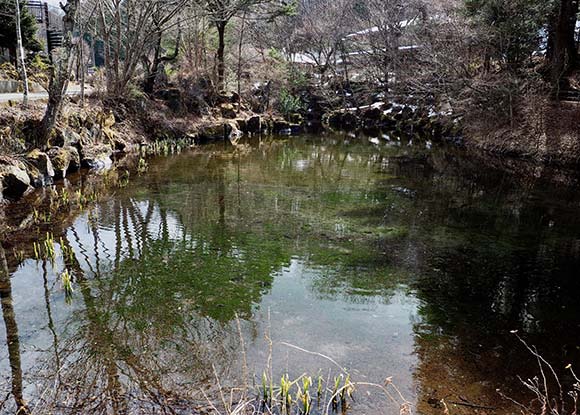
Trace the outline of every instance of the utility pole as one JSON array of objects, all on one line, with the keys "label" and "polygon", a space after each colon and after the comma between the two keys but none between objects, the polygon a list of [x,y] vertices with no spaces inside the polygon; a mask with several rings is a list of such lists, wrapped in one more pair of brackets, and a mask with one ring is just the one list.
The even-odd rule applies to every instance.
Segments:
[{"label": "utility pole", "polygon": [[23,45],[21,29],[21,21],[20,4],[19,0],[15,0],[16,12],[15,11],[16,19],[16,25],[17,47],[17,52],[21,75],[23,82],[23,105],[25,108],[28,104],[28,100],[29,90],[27,74],[25,62],[24,50]]}]

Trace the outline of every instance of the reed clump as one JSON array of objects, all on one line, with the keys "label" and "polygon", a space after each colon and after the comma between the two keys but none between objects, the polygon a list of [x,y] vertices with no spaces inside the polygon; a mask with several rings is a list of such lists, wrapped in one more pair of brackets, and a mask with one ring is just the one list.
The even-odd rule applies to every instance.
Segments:
[{"label": "reed clump", "polygon": [[[265,337],[269,345],[269,355],[266,366],[257,383],[255,377],[245,380],[243,386],[227,391],[223,389],[215,367],[214,373],[219,394],[219,400],[212,400],[202,388],[201,392],[208,402],[213,413],[220,415],[258,415],[262,414],[279,415],[318,415],[347,414],[353,410],[353,406],[356,401],[355,394],[358,389],[374,390],[378,392],[377,399],[382,401],[382,406],[389,404],[401,415],[410,415],[412,411],[411,403],[405,399],[390,377],[382,384],[352,380],[347,370],[330,357],[320,353],[310,351],[281,341],[280,345],[308,354],[317,356],[333,364],[336,369],[334,375],[331,368],[325,377],[319,372],[315,376],[305,373],[293,379],[286,373],[275,379],[272,366],[272,351],[274,344],[267,333]],[[238,324],[245,374],[247,370],[243,339],[238,319]],[[227,401],[226,396],[231,397]]]}]

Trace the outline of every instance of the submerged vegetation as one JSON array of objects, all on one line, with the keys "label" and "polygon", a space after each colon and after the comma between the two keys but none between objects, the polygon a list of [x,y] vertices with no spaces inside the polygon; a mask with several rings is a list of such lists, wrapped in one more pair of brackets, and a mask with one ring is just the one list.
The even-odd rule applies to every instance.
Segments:
[{"label": "submerged vegetation", "polygon": [[[573,369],[579,364],[580,282],[575,278],[580,265],[577,172],[549,165],[577,166],[580,159],[578,2],[569,0],[68,0],[57,10],[43,3],[0,0],[0,91],[23,94],[22,105],[0,92],[0,295],[5,338],[0,347],[0,412],[27,414],[190,413],[232,415],[311,415],[388,413],[436,415],[499,414],[576,415],[579,381]],[[532,159],[532,163],[492,158],[473,148]],[[516,327],[522,337],[506,335]]]},{"label": "submerged vegetation", "polygon": [[[576,341],[568,323],[576,311],[574,270],[578,260],[575,250],[574,194],[562,192],[557,199],[545,198],[551,187],[529,178],[494,172],[506,182],[498,189],[495,175],[481,175],[480,166],[451,152],[405,141],[377,144],[334,134],[323,137],[241,140],[234,149],[226,142],[191,148],[169,156],[146,155],[147,174],[138,175],[139,157],[100,176],[71,177],[65,191],[45,192],[46,201],[34,206],[24,198],[11,220],[14,228],[33,223],[26,236],[15,231],[5,254],[12,284],[3,298],[14,302],[18,330],[13,331],[9,314],[3,313],[5,327],[31,344],[53,345],[19,349],[22,365],[0,362],[26,392],[0,381],[0,387],[19,399],[6,401],[6,408],[16,408],[22,397],[39,413],[93,413],[111,410],[113,403],[127,412],[194,411],[228,414],[239,413],[319,414],[372,412],[386,407],[393,412],[441,413],[444,409],[460,413],[476,406],[511,412],[510,400],[499,400],[495,388],[520,403],[529,400],[515,374],[534,379],[533,360],[509,340],[508,330],[519,326],[531,343],[537,344],[547,361],[573,363],[578,359],[572,346],[559,350],[544,347],[545,332],[571,346]],[[82,194],[96,195],[80,208],[77,202]],[[518,284],[527,284],[523,300]],[[43,222],[49,211],[53,222]]]}]

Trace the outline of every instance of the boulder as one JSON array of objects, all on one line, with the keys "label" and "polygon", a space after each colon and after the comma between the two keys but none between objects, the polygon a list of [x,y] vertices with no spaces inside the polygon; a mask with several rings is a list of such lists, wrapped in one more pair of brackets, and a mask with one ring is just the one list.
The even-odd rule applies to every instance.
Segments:
[{"label": "boulder", "polygon": [[288,121],[281,119],[274,119],[273,121],[272,128],[274,133],[279,133],[285,130],[286,130],[290,129],[290,125],[291,125]]},{"label": "boulder", "polygon": [[363,112],[362,117],[365,121],[373,121],[377,122],[381,120],[381,117],[383,113],[383,110],[378,106],[374,106],[370,108],[369,108]]},{"label": "boulder", "polygon": [[343,114],[342,119],[342,127],[346,129],[354,129],[358,126],[359,120],[356,114],[355,114],[351,112],[347,112]]},{"label": "boulder", "polygon": [[212,124],[201,127],[199,133],[199,137],[203,140],[211,140],[224,139],[229,132],[225,131],[223,124]]},{"label": "boulder", "polygon": [[299,134],[301,132],[302,128],[300,124],[295,124],[284,120],[278,119],[274,119],[272,125],[272,131],[274,134],[289,135]]},{"label": "boulder", "polygon": [[350,130],[355,128],[358,126],[359,122],[358,116],[354,113],[349,111],[335,111],[324,115],[323,122],[327,125],[333,128]]},{"label": "boulder", "polygon": [[4,198],[15,200],[19,198],[27,192],[31,188],[30,184],[32,184],[23,164],[19,162],[15,162],[14,164],[0,164],[0,180],[3,199]]},{"label": "boulder", "polygon": [[235,121],[239,127],[239,129],[243,132],[248,132],[247,121],[246,119],[237,118]]},{"label": "boulder", "polygon": [[87,146],[83,146],[82,151],[81,161],[81,165],[90,169],[100,170],[109,169],[112,165],[111,154],[112,156],[112,148],[107,145],[100,144],[100,145]]},{"label": "boulder", "polygon": [[29,167],[28,171],[32,180],[32,186],[39,187],[52,183],[53,177],[56,175],[51,161],[47,154],[37,149],[34,149],[26,155],[26,162],[28,163]]},{"label": "boulder", "polygon": [[260,115],[256,115],[249,118],[246,123],[246,132],[251,133],[257,133],[261,132],[262,128],[262,121]]},{"label": "boulder", "polygon": [[64,148],[69,154],[70,158],[70,162],[68,171],[75,171],[81,168],[81,161],[79,152],[77,148],[72,146],[68,146]]},{"label": "boulder", "polygon": [[49,141],[49,145],[57,147],[62,147],[72,145],[76,145],[81,141],[81,136],[75,131],[71,127],[66,127],[61,129],[57,129],[54,134]]},{"label": "boulder", "polygon": [[222,117],[229,119],[233,119],[237,116],[235,108],[231,103],[224,103],[220,105],[220,109]]},{"label": "boulder", "polygon": [[47,152],[52,162],[55,172],[55,177],[60,178],[64,178],[67,172],[78,169],[80,166],[80,158],[77,148],[70,146],[65,147],[53,147]]},{"label": "boulder", "polygon": [[238,124],[234,121],[229,121],[224,124],[224,130],[227,135],[228,138],[233,142],[239,140],[239,138],[243,135],[242,131],[238,128]]}]

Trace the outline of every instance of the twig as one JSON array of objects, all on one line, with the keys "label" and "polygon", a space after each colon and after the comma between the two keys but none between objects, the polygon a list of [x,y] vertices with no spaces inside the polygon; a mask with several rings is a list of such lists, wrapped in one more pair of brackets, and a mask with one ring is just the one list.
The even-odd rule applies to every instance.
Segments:
[{"label": "twig", "polygon": [[309,354],[321,357],[328,360],[339,368],[342,373],[347,374],[349,373],[339,364],[333,359],[330,357],[318,352],[313,352],[292,344],[284,342],[280,342],[280,344],[285,346],[290,347],[303,352]]}]

